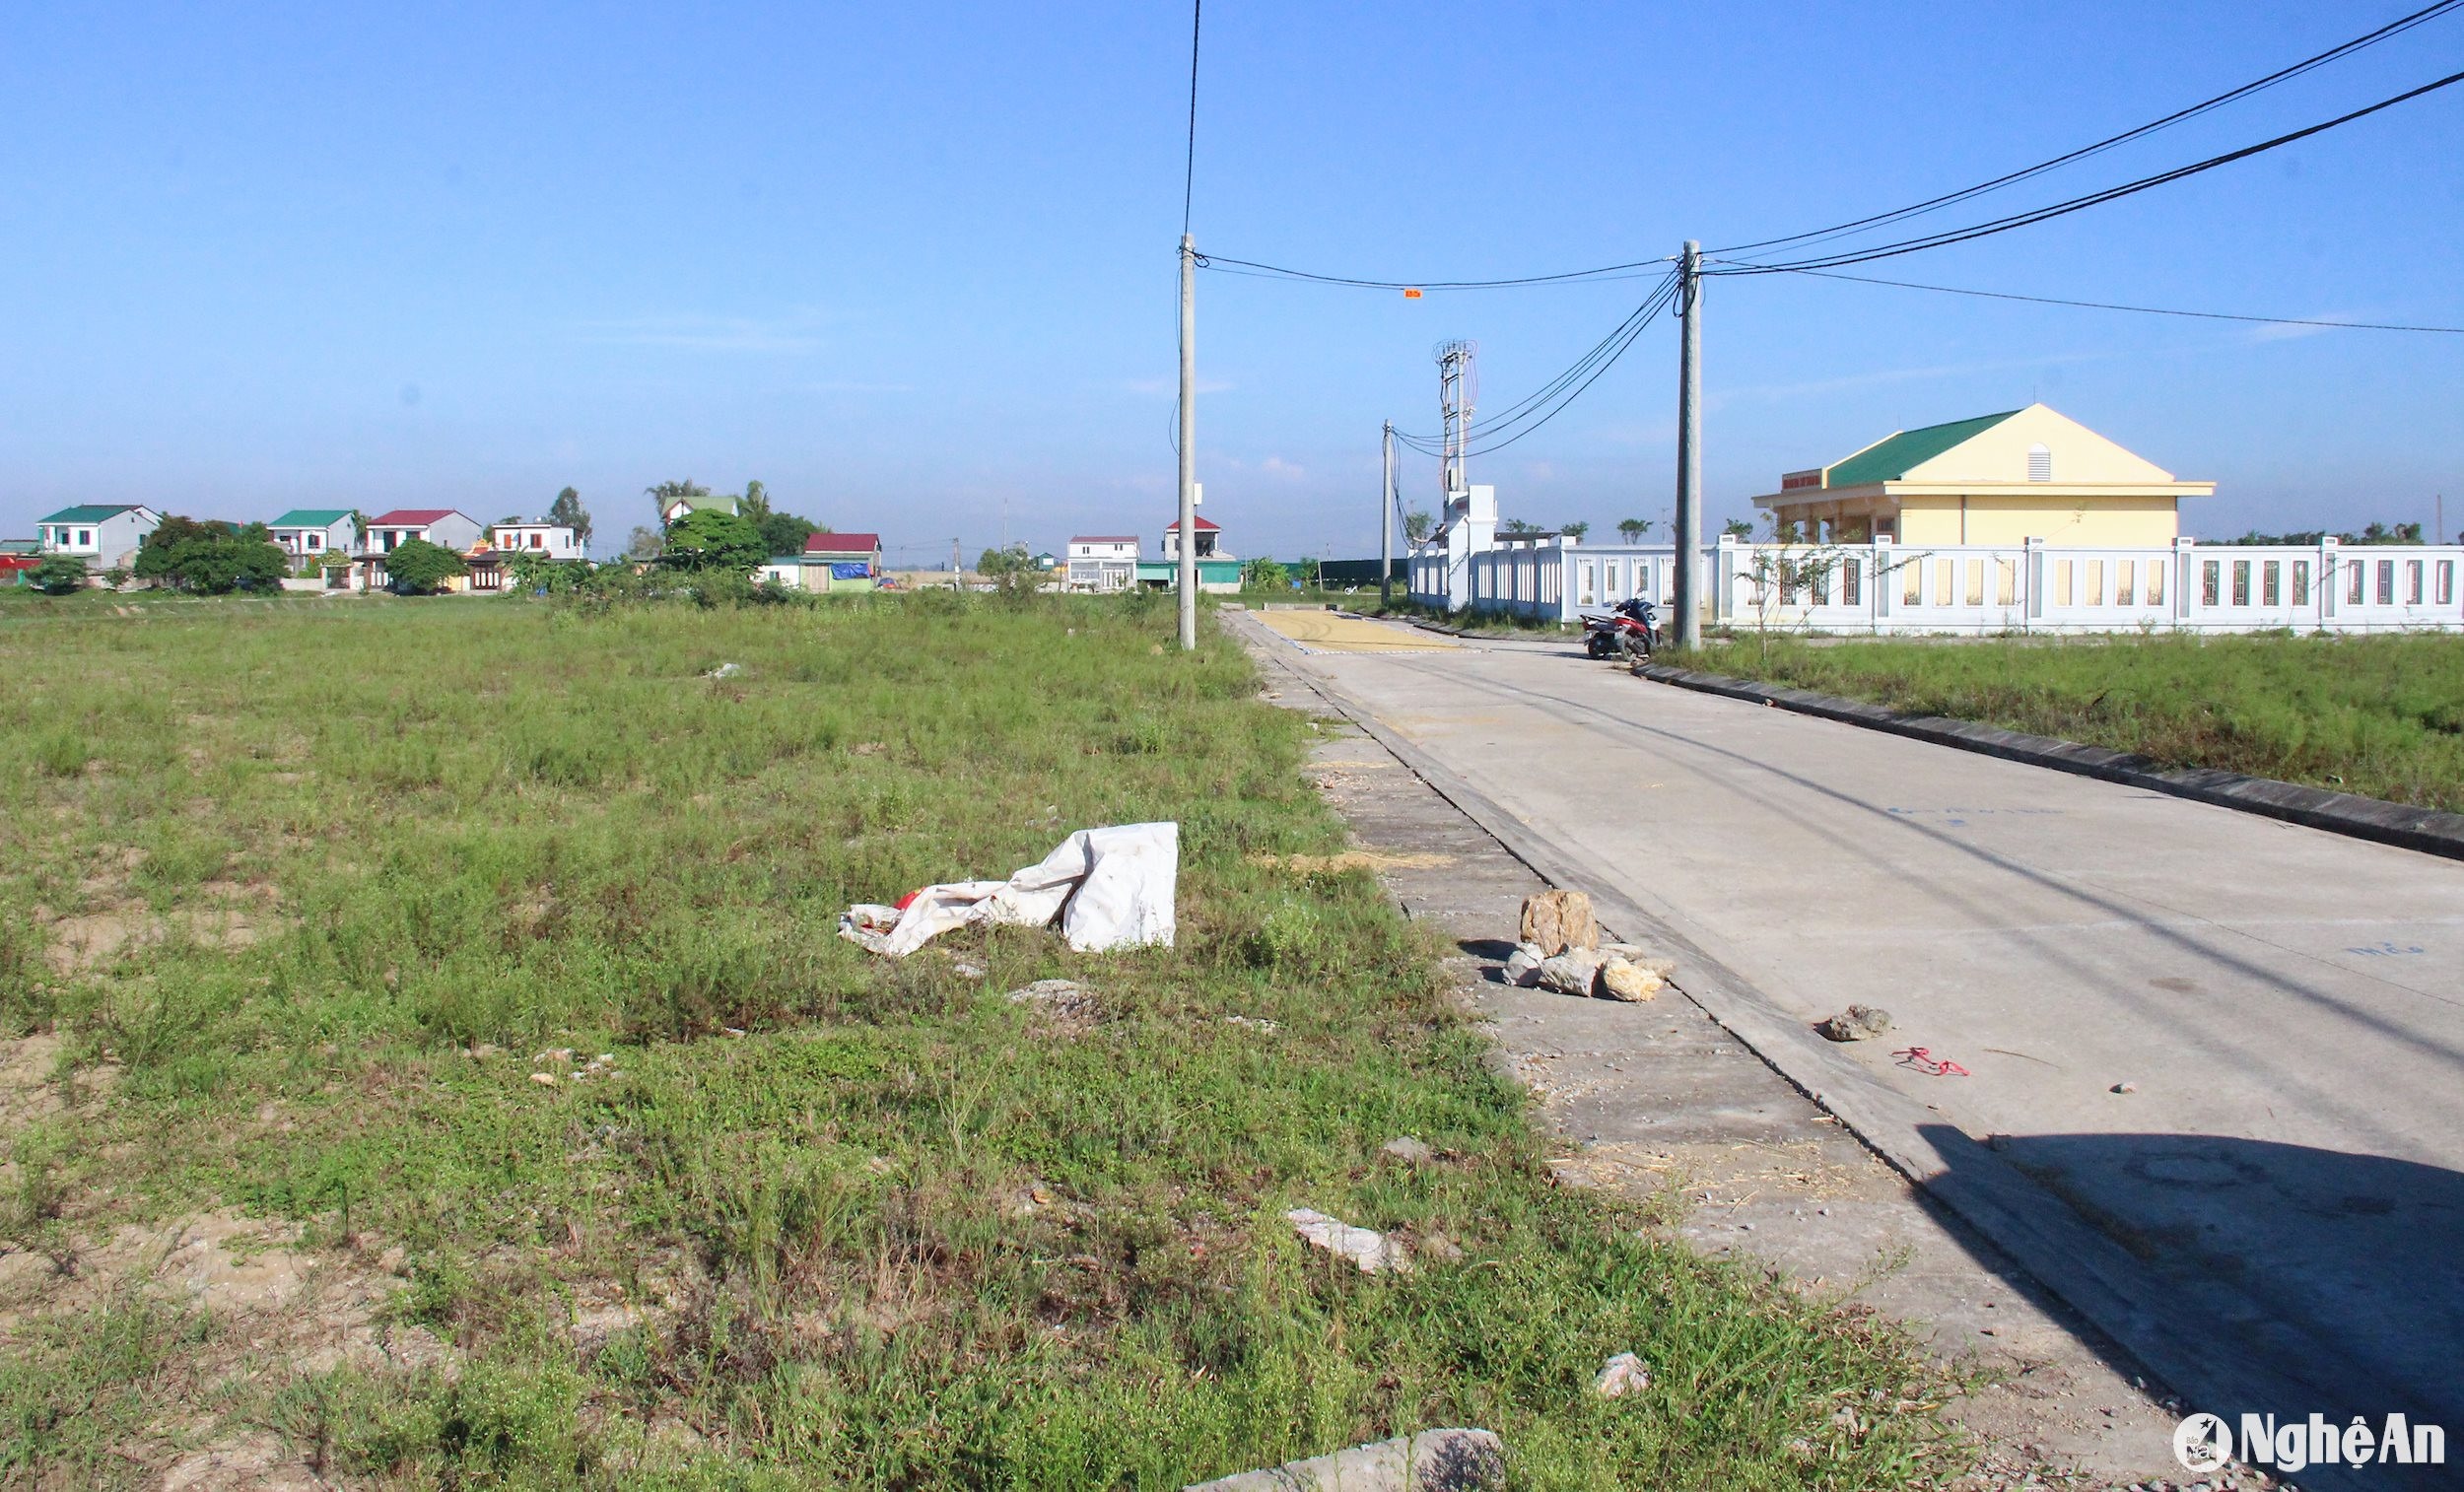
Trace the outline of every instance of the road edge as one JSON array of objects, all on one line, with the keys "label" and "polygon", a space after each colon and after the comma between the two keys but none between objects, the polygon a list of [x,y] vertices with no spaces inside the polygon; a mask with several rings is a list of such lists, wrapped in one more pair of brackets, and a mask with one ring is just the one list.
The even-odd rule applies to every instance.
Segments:
[{"label": "road edge", "polygon": [[2449,858],[2464,859],[2464,815],[2214,769],[2163,769],[2145,756],[1951,717],[1912,714],[1850,699],[1662,664],[1644,664],[1636,676],[1659,683],[1792,712],[2025,764],[2162,792],[2192,800]]}]

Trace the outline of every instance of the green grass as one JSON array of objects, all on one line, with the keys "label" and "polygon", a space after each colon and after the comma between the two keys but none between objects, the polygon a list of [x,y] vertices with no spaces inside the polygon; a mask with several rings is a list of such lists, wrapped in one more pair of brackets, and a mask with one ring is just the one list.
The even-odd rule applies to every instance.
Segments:
[{"label": "green grass", "polygon": [[1959,644],[1875,641],[1817,644],[1747,637],[1680,663],[1867,700],[1903,711],[1957,717],[2145,754],[2169,767],[2208,767],[2324,786],[2403,803],[2464,812],[2464,638],[2442,635],[2347,637],[2264,635]]},{"label": "green grass", "polygon": [[[411,1283],[391,1312],[451,1343],[459,1371],[231,1372],[248,1322],[115,1300],[0,1323],[0,1478],[141,1485],[200,1412],[277,1430],[353,1486],[1164,1486],[1433,1425],[1480,1424],[1505,1435],[1527,1487],[1885,1487],[1925,1483],[1961,1456],[1921,1402],[1944,1387],[1897,1335],[1684,1251],[1638,1209],[1551,1185],[1520,1092],[1491,1074],[1425,943],[1364,872],[1294,874],[1261,858],[1338,849],[1343,833],[1301,776],[1307,721],[1258,703],[1248,661],[1214,632],[1195,660],[1172,651],[1169,598],[1012,603],[932,593],[825,606],[556,608],[495,599],[0,620],[11,688],[0,707],[0,1023],[57,1033],[79,1107],[9,1134],[15,1231],[53,1250],[216,1203],[301,1223],[329,1268],[404,1249]],[[969,934],[885,965],[833,935],[844,906],[1035,861],[1070,827],[1160,818],[1182,823],[1181,939],[1175,949],[1079,958],[1042,931]],[[1297,1245],[1280,1216],[1300,1204],[1404,1235],[1425,1258],[1411,1275],[1370,1277]],[[1041,1030],[1000,992],[1054,975],[1093,984],[1106,1018],[1078,1037]],[[72,919],[109,914],[149,932],[68,974],[51,964]],[[678,1304],[584,1345],[574,1315],[619,1290]],[[613,1053],[621,1076],[547,1087],[529,1081],[542,1047]],[[1653,1366],[1649,1394],[1604,1403],[1586,1390],[1604,1356],[1625,1349]],[[1439,1147],[1443,1163],[1414,1170],[1379,1153],[1403,1132]],[[1831,1423],[1847,1403],[1875,1424],[1859,1435]]]}]

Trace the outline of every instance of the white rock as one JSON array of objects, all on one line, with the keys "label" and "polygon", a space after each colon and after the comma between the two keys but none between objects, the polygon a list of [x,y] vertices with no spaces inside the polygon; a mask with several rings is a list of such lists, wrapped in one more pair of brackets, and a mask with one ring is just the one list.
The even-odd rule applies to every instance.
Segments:
[{"label": "white rock", "polygon": [[1639,1391],[1648,1388],[1651,1380],[1649,1371],[1635,1354],[1627,1352],[1608,1357],[1595,1379],[1592,1391],[1603,1397],[1612,1398],[1620,1397],[1631,1391]]},{"label": "white rock", "polygon": [[1505,1472],[1504,1448],[1494,1432],[1451,1427],[1358,1447],[1266,1469],[1250,1471],[1189,1486],[1183,1492],[1465,1492],[1503,1485]]},{"label": "white rock", "polygon": [[1286,1215],[1299,1237],[1311,1245],[1353,1261],[1365,1274],[1385,1271],[1409,1272],[1412,1266],[1406,1251],[1401,1244],[1374,1230],[1350,1226],[1335,1218],[1309,1208],[1290,1209]]},{"label": "white rock", "polygon": [[1593,991],[1601,964],[1600,956],[1592,951],[1576,949],[1543,960],[1540,967],[1539,982],[1540,985],[1567,994],[1589,996]]},{"label": "white rock", "polygon": [[1537,944],[1526,943],[1518,945],[1505,964],[1502,975],[1507,983],[1528,987],[1537,984],[1540,966],[1546,957]]}]

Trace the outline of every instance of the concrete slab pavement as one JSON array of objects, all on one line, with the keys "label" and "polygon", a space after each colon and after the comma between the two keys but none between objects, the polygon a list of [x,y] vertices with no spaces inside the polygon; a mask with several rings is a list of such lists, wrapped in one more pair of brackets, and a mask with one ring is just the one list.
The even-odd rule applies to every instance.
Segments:
[{"label": "concrete slab pavement", "polygon": [[[2464,1321],[2464,1186],[2451,1166],[2464,1138],[2464,866],[2211,807],[1635,681],[1566,649],[1514,645],[1424,657],[1296,656],[1293,664],[1475,795],[1494,825],[1558,854],[1576,885],[1586,876],[1684,944],[1766,1055],[1868,1128],[1913,1131],[1883,1150],[1995,1230],[2118,1336],[2219,1408],[2421,1413],[2464,1429],[2464,1391],[2451,1365]],[[1852,1000],[1885,1006],[1899,1024],[1884,1042],[1810,1053],[1805,1027]],[[1972,1077],[1928,1077],[1891,1053],[1915,1045],[1959,1062]]]}]

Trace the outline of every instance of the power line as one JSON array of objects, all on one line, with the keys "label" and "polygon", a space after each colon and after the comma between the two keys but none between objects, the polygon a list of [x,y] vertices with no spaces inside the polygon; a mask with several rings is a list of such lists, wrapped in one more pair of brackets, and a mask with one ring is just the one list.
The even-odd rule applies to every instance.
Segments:
[{"label": "power line", "polygon": [[1981,298],[2084,308],[2280,325],[2464,335],[2464,326],[2450,326],[2361,322],[2309,318],[2295,318],[2214,312],[2074,300],[1951,287],[1843,274],[1831,271],[1800,269],[1787,272],[1830,279]]},{"label": "power line", "polygon": [[2020,181],[2093,156],[2263,91],[2417,27],[2463,6],[2464,0],[2441,0],[2330,49],[2229,91],[2139,126],[2054,158],[1947,194],[1892,211],[1806,233],[1713,249],[1710,253],[1724,255],[1790,244],[1810,244],[1921,215]]},{"label": "power line", "polygon": [[1740,264],[1707,273],[1729,276],[1832,268],[1940,247],[2033,225],[2176,181],[2305,139],[2464,81],[2464,72],[2458,72],[2328,120],[2196,163],[2059,203],[1965,228],[1875,247],[1775,264]]},{"label": "power line", "polygon": [[[1486,439],[1490,443],[1462,452],[1464,457],[1481,456],[1505,448],[1545,426],[1607,373],[1675,297],[1677,278],[1673,275],[1586,356],[1543,387],[1540,393],[1526,398],[1506,414],[1481,425],[1471,439]],[[1396,433],[1396,439],[1421,454],[1440,455],[1439,443],[1431,438]],[[1502,432],[1528,420],[1525,429],[1496,440]],[[1542,413],[1541,402],[1553,398]]]},{"label": "power line", "polygon": [[1185,170],[1184,238],[1190,235],[1194,195],[1194,173],[1198,96],[1200,27],[1202,12],[1202,0],[1193,0],[1193,35],[1187,155]]},{"label": "power line", "polygon": [[1411,281],[1380,280],[1329,275],[1215,255],[1199,257],[1198,266],[1223,273],[1245,273],[1259,277],[1293,280],[1341,287],[1396,291],[1414,290],[1478,290],[1647,277],[1647,272],[1664,272],[1659,269],[1672,261],[1668,256],[1568,272],[1491,280],[1441,281],[1423,280]]}]

